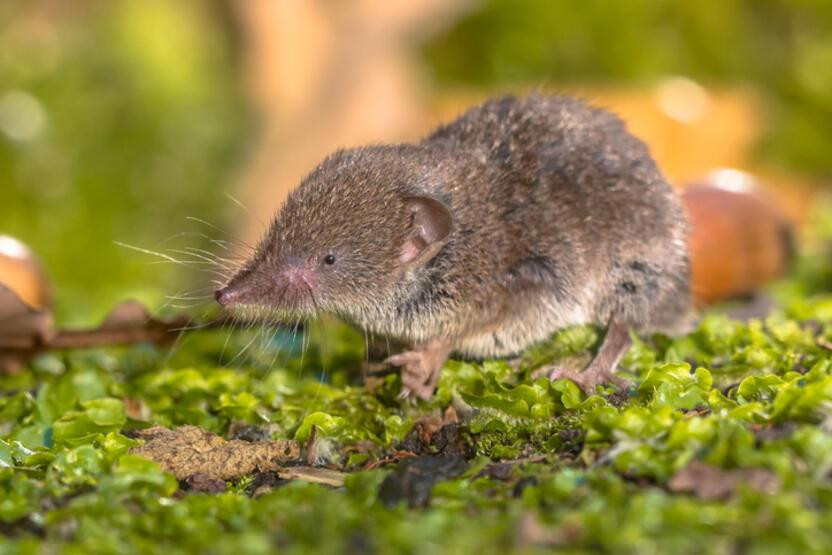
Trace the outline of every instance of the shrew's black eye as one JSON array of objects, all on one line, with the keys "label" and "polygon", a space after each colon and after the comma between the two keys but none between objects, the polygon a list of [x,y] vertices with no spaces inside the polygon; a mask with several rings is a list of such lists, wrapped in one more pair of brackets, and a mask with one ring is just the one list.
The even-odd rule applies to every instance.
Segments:
[{"label": "shrew's black eye", "polygon": [[323,258],[323,262],[328,265],[332,265],[336,262],[336,258],[334,254],[328,254]]}]

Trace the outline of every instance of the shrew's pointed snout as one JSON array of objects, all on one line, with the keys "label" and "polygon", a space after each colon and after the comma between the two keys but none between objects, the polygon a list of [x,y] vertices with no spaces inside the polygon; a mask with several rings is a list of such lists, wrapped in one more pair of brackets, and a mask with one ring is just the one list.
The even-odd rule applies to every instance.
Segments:
[{"label": "shrew's pointed snout", "polygon": [[313,269],[307,265],[287,264],[279,268],[256,268],[242,271],[231,279],[226,285],[215,291],[214,295],[218,304],[228,309],[246,306],[266,307],[291,312],[310,310],[315,304],[314,297],[317,285],[317,277]]},{"label": "shrew's pointed snout", "polygon": [[214,292],[214,296],[217,303],[226,308],[244,304],[260,304],[260,299],[266,292],[264,289],[264,284],[254,272],[246,271],[238,274],[231,279],[225,286],[218,289]]},{"label": "shrew's pointed snout", "polygon": [[214,295],[217,302],[224,307],[229,307],[251,301],[246,298],[249,288],[238,284],[236,285],[228,285],[215,291]]},{"label": "shrew's pointed snout", "polygon": [[224,307],[232,304],[235,295],[233,290],[228,287],[223,287],[215,291],[214,296],[217,303]]}]

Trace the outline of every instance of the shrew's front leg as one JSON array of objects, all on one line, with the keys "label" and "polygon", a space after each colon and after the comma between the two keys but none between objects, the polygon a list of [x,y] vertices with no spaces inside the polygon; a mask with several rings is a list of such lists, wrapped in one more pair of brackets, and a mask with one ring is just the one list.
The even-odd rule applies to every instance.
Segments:
[{"label": "shrew's front leg", "polygon": [[437,386],[443,366],[452,350],[451,346],[446,341],[437,340],[415,346],[412,350],[388,357],[385,362],[401,368],[402,389],[401,396],[406,397],[412,395],[424,400],[430,399]]}]

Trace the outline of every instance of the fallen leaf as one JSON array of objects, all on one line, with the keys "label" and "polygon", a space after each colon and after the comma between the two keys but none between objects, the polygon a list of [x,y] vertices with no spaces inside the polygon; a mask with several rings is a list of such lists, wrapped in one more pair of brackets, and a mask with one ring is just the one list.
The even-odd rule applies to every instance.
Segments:
[{"label": "fallen leaf", "polygon": [[130,452],[155,461],[164,469],[174,474],[180,481],[196,475],[204,475],[206,479],[221,480],[232,480],[251,474],[256,471],[280,470],[284,463],[298,460],[300,456],[300,447],[297,442],[290,440],[283,440],[252,442],[237,440],[227,441],[219,436],[194,426],[184,426],[171,430],[158,426],[138,432],[137,437],[148,441],[143,445],[132,448]]},{"label": "fallen leaf", "polygon": [[755,490],[766,493],[774,493],[780,487],[780,481],[776,474],[766,469],[756,468],[725,470],[698,460],[694,460],[673,476],[668,484],[668,489],[672,492],[679,492],[692,493],[701,498],[711,500],[726,498],[733,494],[740,485],[744,484]]},{"label": "fallen leaf", "polygon": [[402,501],[406,501],[410,507],[425,507],[429,501],[432,487],[436,482],[457,477],[465,471],[467,465],[463,459],[457,456],[443,457],[424,456],[407,458],[401,461],[393,472],[385,478],[380,487],[379,498],[386,506],[391,507]]}]

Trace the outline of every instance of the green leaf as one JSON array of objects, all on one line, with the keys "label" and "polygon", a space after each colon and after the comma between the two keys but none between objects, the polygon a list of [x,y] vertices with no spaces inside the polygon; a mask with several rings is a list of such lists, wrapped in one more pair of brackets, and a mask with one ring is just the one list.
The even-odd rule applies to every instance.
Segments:
[{"label": "green leaf", "polygon": [[12,467],[15,463],[12,454],[11,446],[5,441],[0,438],[0,468],[7,467]]},{"label": "green leaf", "polygon": [[345,424],[345,419],[341,417],[337,417],[323,412],[314,412],[305,417],[295,433],[294,439],[300,442],[304,442],[308,439],[311,432],[312,426],[316,427],[318,433],[324,436],[333,435],[337,433]]},{"label": "green leaf", "polygon": [[85,401],[81,403],[86,415],[92,423],[101,426],[120,426],[125,423],[126,417],[123,404],[120,400],[114,399],[99,399],[91,401]]}]

